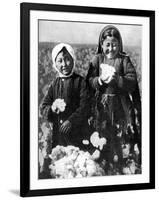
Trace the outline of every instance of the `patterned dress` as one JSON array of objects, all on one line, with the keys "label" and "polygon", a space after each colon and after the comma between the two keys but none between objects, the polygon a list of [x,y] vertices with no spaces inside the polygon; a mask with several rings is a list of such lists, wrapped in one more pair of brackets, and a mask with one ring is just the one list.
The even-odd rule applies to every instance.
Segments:
[{"label": "patterned dress", "polygon": [[[94,58],[90,64],[90,67],[88,72],[87,79],[90,89],[90,94],[92,94],[92,113],[94,116],[94,129],[99,132],[100,136],[107,138],[107,144],[104,150],[104,152],[106,159],[111,160],[116,153],[120,159],[121,157],[121,145],[127,142],[126,140],[136,142],[139,140],[138,133],[135,122],[135,110],[136,104],[133,100],[140,100],[136,73],[134,68],[128,56],[124,54],[119,54],[116,58],[112,59],[107,59],[102,53],[98,53]],[[106,64],[110,65],[114,67],[118,78],[109,84],[104,83],[101,85],[98,80],[101,72],[100,69],[100,64]],[[123,137],[125,133],[124,141],[120,141],[121,133]],[[128,134],[128,131],[132,133]],[[136,95],[134,99],[134,94]],[[140,101],[138,101],[138,105]]]}]

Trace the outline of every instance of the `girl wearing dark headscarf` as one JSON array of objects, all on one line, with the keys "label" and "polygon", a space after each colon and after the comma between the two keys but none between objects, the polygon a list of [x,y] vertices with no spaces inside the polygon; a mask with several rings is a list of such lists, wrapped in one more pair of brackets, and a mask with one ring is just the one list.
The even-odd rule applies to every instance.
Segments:
[{"label": "girl wearing dark headscarf", "polygon": [[[121,145],[127,142],[126,140],[129,138],[129,142],[137,143],[139,132],[138,134],[137,129],[135,123],[136,118],[135,113],[137,113],[138,117],[138,121],[140,121],[140,98],[137,80],[136,72],[132,63],[128,55],[123,52],[123,48],[122,39],[119,30],[115,27],[111,25],[104,27],[100,34],[97,52],[92,61],[88,72],[87,79],[95,104],[94,109],[95,120],[94,127],[99,133],[101,137],[105,137],[107,140],[107,144],[104,150],[104,156],[106,160],[113,161],[114,156],[118,157],[122,162],[122,152]],[[121,141],[122,134],[126,134],[125,141]]]}]

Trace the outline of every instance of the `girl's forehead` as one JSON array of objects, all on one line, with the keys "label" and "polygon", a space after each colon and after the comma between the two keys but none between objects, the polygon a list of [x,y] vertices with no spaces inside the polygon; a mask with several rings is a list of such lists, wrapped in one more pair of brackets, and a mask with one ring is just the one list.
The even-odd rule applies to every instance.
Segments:
[{"label": "girl's forehead", "polygon": [[104,40],[103,42],[119,42],[117,38],[111,36],[107,36]]},{"label": "girl's forehead", "polygon": [[73,60],[73,58],[69,52],[68,53],[67,49],[62,49],[57,55],[55,59],[55,62],[58,58],[59,59],[63,58],[61,59],[65,58],[64,59],[66,58],[72,60]]},{"label": "girl's forehead", "polygon": [[68,51],[66,50],[68,49],[63,49],[56,55],[59,56],[71,56],[72,57]]}]

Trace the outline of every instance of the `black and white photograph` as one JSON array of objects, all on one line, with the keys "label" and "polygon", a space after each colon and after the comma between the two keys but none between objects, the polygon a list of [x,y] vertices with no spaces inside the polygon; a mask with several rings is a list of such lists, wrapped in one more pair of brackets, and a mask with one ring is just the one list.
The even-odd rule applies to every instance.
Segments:
[{"label": "black and white photograph", "polygon": [[142,52],[141,41],[142,25],[109,24],[56,21],[39,20],[38,72],[39,124],[39,178],[78,178],[95,176],[128,175],[138,174],[142,173],[142,168],[141,157],[142,153],[141,146],[141,84],[142,80],[141,63],[141,58]]},{"label": "black and white photograph", "polygon": [[103,9],[73,6],[65,6],[41,4],[24,4],[21,7],[23,25],[21,29],[22,46],[21,59],[22,66],[21,71],[22,90],[21,97],[22,105],[21,126],[22,130],[21,141],[21,196],[79,193],[124,190],[136,190],[142,188],[154,188],[154,174],[153,170],[154,162],[154,115],[153,111],[154,91],[153,87],[154,79],[154,42],[152,38],[154,31],[154,11],[139,12],[135,10],[126,10],[103,8]]}]

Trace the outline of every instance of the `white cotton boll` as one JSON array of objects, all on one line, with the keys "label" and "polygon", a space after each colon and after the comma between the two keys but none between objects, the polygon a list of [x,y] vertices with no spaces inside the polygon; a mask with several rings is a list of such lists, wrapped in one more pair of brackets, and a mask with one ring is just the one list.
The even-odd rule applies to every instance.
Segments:
[{"label": "white cotton boll", "polygon": [[74,164],[74,166],[76,169],[79,168],[79,164],[77,160],[76,160]]},{"label": "white cotton boll", "polygon": [[87,163],[86,167],[88,176],[94,176],[96,173],[96,167],[93,161],[94,160],[89,160]]},{"label": "white cotton boll", "polygon": [[129,156],[130,150],[130,144],[126,144],[121,147],[123,147],[122,150],[123,158],[127,158]]},{"label": "white cotton boll", "polygon": [[94,147],[98,148],[99,138],[99,133],[97,132],[95,132],[91,135],[90,140],[90,141]]},{"label": "white cotton boll", "polygon": [[91,159],[91,156],[89,152],[84,152],[84,155],[83,155],[85,159],[86,160]]},{"label": "white cotton boll", "polygon": [[111,81],[112,77],[113,76],[115,72],[115,68],[114,67],[107,64],[101,64],[100,67],[101,71],[101,75],[104,81],[105,80],[106,80],[105,83],[109,83]]},{"label": "white cotton boll", "polygon": [[131,174],[135,174],[136,168],[136,166],[134,160],[130,165],[129,167],[131,172]]},{"label": "white cotton boll", "polygon": [[109,65],[110,69],[111,72],[114,73],[116,72],[114,71],[116,71],[114,67]]},{"label": "white cotton boll", "polygon": [[83,169],[83,168],[85,165],[85,159],[81,159],[79,163],[79,168],[82,169]]},{"label": "white cotton boll", "polygon": [[92,155],[93,160],[96,160],[100,158],[100,151],[99,150],[95,150]]},{"label": "white cotton boll", "polygon": [[77,163],[79,163],[75,165],[78,165],[81,170],[85,165],[86,160],[85,159],[83,156],[79,155],[76,160]]},{"label": "white cotton boll", "polygon": [[68,164],[67,163],[66,167],[68,170],[72,170],[73,172],[74,169],[72,164],[74,163],[70,164],[72,163]]},{"label": "white cotton boll", "polygon": [[98,146],[100,150],[102,150],[104,145],[105,145],[107,141],[106,138],[101,138],[99,137],[99,133],[97,132],[95,132],[91,135],[90,140],[91,142],[94,147],[98,148]]},{"label": "white cotton boll", "polygon": [[87,171],[86,167],[81,167],[83,168],[79,168],[80,172],[80,174],[83,176],[81,177],[86,177],[87,175]]},{"label": "white cotton boll", "polygon": [[53,148],[51,153],[49,157],[51,158],[53,162],[62,158],[66,155],[65,148],[62,146],[58,145],[54,148]]},{"label": "white cotton boll", "polygon": [[74,167],[77,168],[83,168],[85,164],[86,159],[84,157],[84,152],[80,153],[82,152],[80,151],[79,150],[78,155],[74,163]]},{"label": "white cotton boll", "polygon": [[123,174],[128,175],[132,174],[131,173],[130,169],[128,167],[124,167],[123,170]]},{"label": "white cotton boll", "polygon": [[136,143],[134,146],[134,151],[137,156],[138,154],[139,156],[140,152],[138,148],[138,145]]},{"label": "white cotton boll", "polygon": [[95,162],[91,159],[90,159],[86,161],[86,165],[95,165]]},{"label": "white cotton boll", "polygon": [[60,112],[64,112],[65,108],[65,105],[60,105],[59,108]]},{"label": "white cotton boll", "polygon": [[79,168],[80,172],[85,172],[86,171],[86,167],[84,166],[83,166]]},{"label": "white cotton boll", "polygon": [[93,166],[88,165],[87,168],[87,176],[90,177],[95,176],[95,170]]},{"label": "white cotton boll", "polygon": [[106,138],[102,138],[100,139],[99,140],[99,149],[102,150],[104,146],[104,144],[105,146],[107,141]]},{"label": "white cotton boll", "polygon": [[110,72],[109,78],[105,81],[103,81],[107,84],[111,81],[113,77],[114,73],[113,74],[111,73]]},{"label": "white cotton boll", "polygon": [[89,141],[87,140],[82,140],[82,143],[85,145],[89,145]]},{"label": "white cotton boll", "polygon": [[72,153],[75,149],[75,147],[71,145],[66,146],[68,147],[64,147],[66,154],[71,155],[69,154],[73,154]]},{"label": "white cotton boll", "polygon": [[101,72],[101,73],[105,75],[113,73],[115,73],[115,68],[113,66],[106,64],[102,64],[104,63],[100,64]]},{"label": "white cotton boll", "polygon": [[[86,177],[87,176],[87,171],[85,166],[80,166],[78,165],[78,166],[77,165],[75,166],[74,164],[74,167],[75,167],[76,173],[78,175],[83,177]],[[77,167],[76,166],[77,166]]]},{"label": "white cotton boll", "polygon": [[58,99],[57,103],[57,107],[61,113],[62,112],[65,110],[66,104],[64,101],[64,99]]},{"label": "white cotton boll", "polygon": [[60,112],[64,112],[66,105],[65,101],[63,100],[65,99],[57,99],[53,102],[52,107],[53,112],[58,112],[56,113]]},{"label": "white cotton boll", "polygon": [[67,158],[65,157],[59,160],[54,163],[56,169],[56,173],[57,175],[61,175],[61,176],[65,174],[67,170],[66,167],[65,163],[67,162]]},{"label": "white cotton boll", "polygon": [[113,161],[116,162],[118,162],[118,155],[114,155]]},{"label": "white cotton boll", "polygon": [[74,151],[72,152],[74,153],[70,154],[70,157],[69,155],[68,159],[73,161],[76,160],[77,156],[78,156],[78,152]]}]

